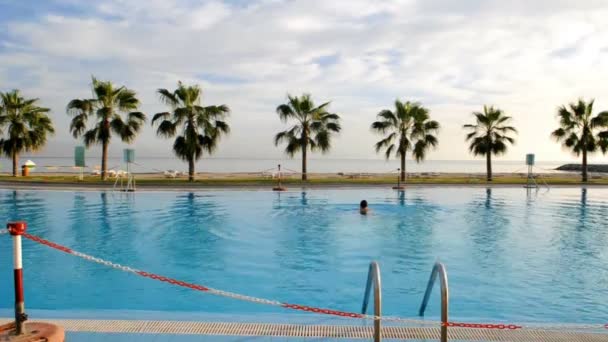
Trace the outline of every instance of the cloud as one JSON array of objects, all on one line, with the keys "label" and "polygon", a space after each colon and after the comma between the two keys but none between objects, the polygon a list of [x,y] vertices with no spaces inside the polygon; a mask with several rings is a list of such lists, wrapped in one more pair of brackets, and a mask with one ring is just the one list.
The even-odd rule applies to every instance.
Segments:
[{"label": "cloud", "polygon": [[211,27],[220,22],[224,20],[230,15],[230,11],[227,6],[219,2],[211,2],[199,7],[192,10],[186,17],[186,21],[190,23],[191,27],[195,30],[203,30]]},{"label": "cloud", "polygon": [[[396,98],[423,101],[431,110],[433,117],[443,123],[439,149],[428,156],[433,159],[469,159],[461,127],[484,103],[497,105],[513,115],[520,131],[519,142],[505,158],[518,159],[533,149],[545,160],[570,158],[548,136],[557,123],[554,117],[555,106],[583,96],[597,98],[597,108],[608,107],[608,100],[602,98],[603,81],[608,77],[608,27],[604,20],[608,7],[604,1],[493,1],[403,0],[378,2],[371,0],[337,1],[308,0],[208,1],[172,0],[110,0],[95,2],[60,0],[35,9],[36,16],[0,16],[0,89],[21,88],[28,94],[41,98],[53,108],[57,124],[62,127],[54,140],[66,145],[73,141],[67,134],[68,117],[64,113],[65,104],[72,98],[88,96],[91,73],[137,90],[147,111],[151,114],[163,110],[155,94],[157,87],[172,88],[178,80],[202,84],[208,104],[227,103],[232,109],[232,136],[222,141],[219,156],[280,156],[282,151],[272,145],[272,135],[283,127],[273,111],[288,93],[311,92],[318,102],[332,100],[332,110],[344,114],[343,132],[334,144],[333,157],[376,157],[372,147],[378,137],[369,133],[369,125],[379,110],[390,107]],[[148,126],[137,143],[143,154],[170,153],[170,144],[156,137]],[[23,4],[13,7],[13,11],[25,11]]]}]

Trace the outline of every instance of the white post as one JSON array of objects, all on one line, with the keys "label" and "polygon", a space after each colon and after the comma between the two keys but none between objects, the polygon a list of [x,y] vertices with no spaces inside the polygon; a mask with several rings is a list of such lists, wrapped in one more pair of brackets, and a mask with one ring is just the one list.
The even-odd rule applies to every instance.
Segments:
[{"label": "white post", "polygon": [[15,301],[15,316],[16,334],[19,335],[25,334],[25,322],[27,319],[25,312],[23,284],[22,257],[22,242],[21,235],[26,232],[27,224],[24,222],[13,222],[6,225],[13,238],[14,279]]}]

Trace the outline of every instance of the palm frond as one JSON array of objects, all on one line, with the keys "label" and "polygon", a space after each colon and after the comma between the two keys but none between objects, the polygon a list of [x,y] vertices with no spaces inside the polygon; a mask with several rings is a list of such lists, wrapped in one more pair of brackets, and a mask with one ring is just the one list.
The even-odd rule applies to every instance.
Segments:
[{"label": "palm frond", "polygon": [[285,153],[291,157],[293,157],[296,153],[300,151],[302,146],[299,140],[295,139],[290,139],[292,140],[289,140],[285,148]]},{"label": "palm frond", "polygon": [[395,115],[392,111],[384,109],[386,110],[383,110],[377,114],[377,118],[382,119],[382,122],[388,122],[392,124],[393,126],[397,127],[399,122],[397,115]]},{"label": "palm frond", "polygon": [[162,121],[161,121],[157,128],[156,134],[159,136],[167,138],[171,138],[171,137],[175,136],[177,128],[175,124],[172,122],[168,120],[164,120]]},{"label": "palm frond", "polygon": [[179,98],[173,93],[166,89],[161,88],[157,90],[157,93],[161,102],[167,105],[173,109],[175,109],[180,103]]},{"label": "palm frond", "polygon": [[389,146],[391,145],[397,136],[397,132],[393,132],[388,135],[388,136],[381,140],[376,143],[375,146],[376,153],[380,152],[384,147]]},{"label": "palm frond", "polygon": [[282,121],[285,122],[294,117],[295,113],[293,109],[289,105],[285,104],[282,104],[277,107],[276,111]]},{"label": "palm frond", "polygon": [[395,147],[395,146],[393,143],[386,148],[385,155],[386,160],[389,160],[393,151],[394,151]]},{"label": "palm frond", "polygon": [[417,162],[419,162],[425,159],[428,146],[427,142],[422,140],[418,140],[414,145],[413,152],[412,152],[414,157]]},{"label": "palm frond", "polygon": [[83,136],[85,145],[88,147],[92,146],[94,144],[98,143],[97,139],[98,133],[98,128],[96,127],[92,129],[85,132]]},{"label": "palm frond", "polygon": [[228,124],[226,122],[217,120],[215,122],[215,126],[218,132],[218,133],[225,134],[229,134],[230,132],[230,128]]},{"label": "palm frond", "polygon": [[327,130],[322,130],[318,132],[317,132],[314,139],[314,145],[315,149],[319,149],[321,152],[325,153],[329,151],[331,147],[331,141],[330,139],[331,135],[329,131]]},{"label": "palm frond", "polygon": [[171,114],[168,112],[161,112],[163,113],[158,113],[154,115],[152,120],[151,123],[153,125],[159,120],[164,121],[170,118]]},{"label": "palm frond", "polygon": [[393,128],[395,127],[392,122],[388,121],[377,121],[372,123],[371,128],[373,130],[383,134],[387,132],[389,128]]},{"label": "palm frond", "polygon": [[121,112],[128,112],[136,110],[139,107],[140,103],[136,96],[135,91],[125,88],[121,88],[119,92],[116,93],[116,101],[115,99],[116,108]]}]

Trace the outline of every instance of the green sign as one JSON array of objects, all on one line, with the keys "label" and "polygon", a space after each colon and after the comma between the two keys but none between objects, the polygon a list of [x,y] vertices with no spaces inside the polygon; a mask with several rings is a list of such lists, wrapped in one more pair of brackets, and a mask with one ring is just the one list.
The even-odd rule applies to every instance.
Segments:
[{"label": "green sign", "polygon": [[124,158],[124,162],[129,163],[134,163],[135,161],[135,150],[133,149],[124,149],[123,152]]},{"label": "green sign", "polygon": [[533,166],[535,163],[535,155],[533,154],[527,154],[526,157],[526,165],[531,166]]},{"label": "green sign", "polygon": [[77,167],[85,167],[85,147],[83,146],[76,146],[74,155],[75,165]]}]

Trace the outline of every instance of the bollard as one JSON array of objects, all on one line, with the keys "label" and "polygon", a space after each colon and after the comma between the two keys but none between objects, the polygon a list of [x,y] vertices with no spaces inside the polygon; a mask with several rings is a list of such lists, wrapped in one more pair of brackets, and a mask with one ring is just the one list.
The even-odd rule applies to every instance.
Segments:
[{"label": "bollard", "polygon": [[397,171],[397,185],[392,188],[392,189],[397,190],[403,190],[405,189],[404,186],[402,186],[400,182],[401,182],[400,177],[400,168],[398,168]]},{"label": "bollard", "polygon": [[26,232],[27,226],[26,222],[12,222],[7,224],[9,232],[13,238],[14,277],[15,301],[15,318],[16,334],[21,335],[25,334],[25,321],[27,320],[27,316],[25,312],[23,284],[22,260],[21,235]]},{"label": "bollard", "polygon": [[282,165],[278,164],[278,186],[273,188],[273,191],[284,191],[288,190],[286,188],[282,186],[281,180],[282,176],[281,170],[281,166]]}]

